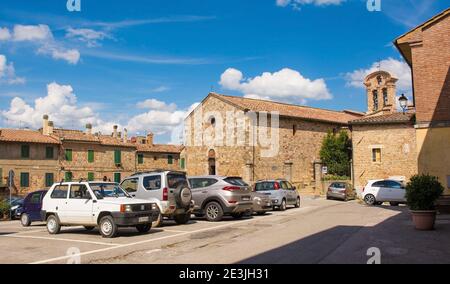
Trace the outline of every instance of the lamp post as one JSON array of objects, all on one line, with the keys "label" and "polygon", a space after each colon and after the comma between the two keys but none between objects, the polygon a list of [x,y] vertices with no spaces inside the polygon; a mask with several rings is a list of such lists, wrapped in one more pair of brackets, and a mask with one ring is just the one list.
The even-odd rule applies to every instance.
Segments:
[{"label": "lamp post", "polygon": [[408,99],[403,93],[399,99],[398,98],[400,105],[401,109],[402,107],[403,113],[404,114],[405,114],[407,107]]}]

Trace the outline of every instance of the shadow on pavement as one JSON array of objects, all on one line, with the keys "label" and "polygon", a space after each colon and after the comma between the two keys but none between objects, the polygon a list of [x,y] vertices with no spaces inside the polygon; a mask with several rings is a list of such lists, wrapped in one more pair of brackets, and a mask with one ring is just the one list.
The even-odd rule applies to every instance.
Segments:
[{"label": "shadow on pavement", "polygon": [[374,247],[380,249],[381,255],[381,263],[450,263],[450,215],[438,215],[434,231],[419,231],[415,230],[408,208],[404,206],[393,207],[387,206],[377,206],[384,209],[398,211],[398,214],[374,226],[337,226],[329,229],[254,256],[239,262],[241,264],[292,264],[315,263],[342,263],[365,264],[372,255],[368,255],[368,249]]}]

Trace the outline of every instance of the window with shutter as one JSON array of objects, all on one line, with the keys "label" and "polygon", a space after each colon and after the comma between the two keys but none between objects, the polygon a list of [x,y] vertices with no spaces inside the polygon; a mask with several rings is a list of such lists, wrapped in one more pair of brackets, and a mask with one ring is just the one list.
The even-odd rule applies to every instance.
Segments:
[{"label": "window with shutter", "polygon": [[73,176],[72,173],[73,172],[65,172],[65,181],[68,182],[72,181]]},{"label": "window with shutter", "polygon": [[173,164],[173,156],[172,155],[168,155],[168,164]]},{"label": "window with shutter", "polygon": [[30,156],[30,149],[29,145],[22,145],[21,148],[21,157],[24,158],[29,158]]},{"label": "window with shutter", "polygon": [[51,187],[53,185],[54,181],[54,174],[52,173],[46,173],[45,176],[45,187]]},{"label": "window with shutter", "polygon": [[114,163],[117,164],[121,164],[121,150],[115,150],[114,153]]},{"label": "window with shutter", "polygon": [[138,154],[138,164],[143,164],[144,162],[144,155],[142,154]]},{"label": "window with shutter", "polygon": [[20,176],[20,186],[23,187],[29,187],[29,173],[21,173]]},{"label": "window with shutter", "polygon": [[119,183],[120,183],[121,179],[121,173],[114,173],[114,182]]},{"label": "window with shutter", "polygon": [[88,161],[89,163],[93,163],[94,161],[94,150],[88,150]]},{"label": "window with shutter", "polygon": [[88,175],[88,181],[94,181],[95,177],[95,176],[93,172],[89,172]]},{"label": "window with shutter", "polygon": [[65,160],[68,161],[72,161],[72,149],[66,149],[65,152]]},{"label": "window with shutter", "polygon": [[54,148],[52,146],[48,146],[47,148],[46,146],[46,159],[53,159],[54,157]]}]

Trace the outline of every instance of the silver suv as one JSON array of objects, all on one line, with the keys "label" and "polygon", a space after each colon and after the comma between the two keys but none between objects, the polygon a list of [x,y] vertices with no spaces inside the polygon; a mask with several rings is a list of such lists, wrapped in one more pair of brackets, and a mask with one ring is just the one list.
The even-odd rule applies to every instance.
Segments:
[{"label": "silver suv", "polygon": [[186,175],[184,172],[161,170],[138,173],[124,179],[121,184],[121,187],[134,197],[141,199],[150,199],[157,198],[157,203],[160,213],[157,219],[153,224],[154,228],[162,225],[164,217],[169,218],[173,218],[177,224],[186,224],[189,220],[194,207],[191,190],[187,181]]},{"label": "silver suv", "polygon": [[263,193],[271,198],[272,204],[274,208],[277,208],[282,211],[286,210],[287,205],[293,205],[297,208],[300,207],[300,197],[298,192],[295,187],[291,183],[284,179],[277,179],[275,180],[260,180],[255,183],[254,188],[255,192]]},{"label": "silver suv", "polygon": [[220,221],[224,215],[230,215],[236,219],[240,218],[245,214],[250,212],[252,208],[251,190],[248,184],[247,184],[239,177],[213,176],[194,176],[192,177],[188,177],[190,185],[192,189],[192,193],[195,204],[194,213],[197,217],[205,216],[208,221]]}]

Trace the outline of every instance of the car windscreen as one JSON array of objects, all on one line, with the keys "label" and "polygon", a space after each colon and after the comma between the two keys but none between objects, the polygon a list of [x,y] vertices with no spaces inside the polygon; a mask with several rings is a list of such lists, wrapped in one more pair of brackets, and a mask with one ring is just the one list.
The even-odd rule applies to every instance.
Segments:
[{"label": "car windscreen", "polygon": [[260,182],[255,184],[255,191],[264,191],[275,190],[275,187],[274,182]]},{"label": "car windscreen", "polygon": [[118,184],[106,183],[91,183],[90,186],[97,198],[102,199],[102,198],[119,197],[129,197],[129,196]]},{"label": "car windscreen", "polygon": [[170,174],[167,174],[167,179],[168,187],[174,189],[183,184],[187,184],[187,179],[185,174],[172,173],[168,173]]},{"label": "car windscreen", "polygon": [[242,178],[236,177],[228,177],[224,179],[224,181],[232,185],[239,186],[248,186],[248,184],[243,181]]}]

